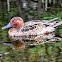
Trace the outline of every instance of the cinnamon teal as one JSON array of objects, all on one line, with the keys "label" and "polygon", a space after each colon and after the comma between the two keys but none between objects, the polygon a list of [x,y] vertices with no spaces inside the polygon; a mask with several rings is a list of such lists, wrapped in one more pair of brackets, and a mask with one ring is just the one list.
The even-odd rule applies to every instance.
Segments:
[{"label": "cinnamon teal", "polygon": [[[30,40],[33,40],[33,39],[36,40],[38,37],[40,41],[39,41],[35,44],[33,41],[32,42],[29,42],[29,43],[33,43],[35,46],[36,44],[41,44],[42,41],[45,41],[45,39],[51,39],[51,38],[54,38],[55,35],[53,33],[54,32],[57,26],[61,25],[62,24],[62,21],[54,21],[54,20],[51,20],[49,21],[47,20],[46,22],[45,20],[32,20],[32,21],[25,22],[24,24],[23,19],[19,17],[15,17],[11,19],[8,25],[4,26],[2,29],[10,28],[10,27],[13,27],[13,28],[9,29],[8,34],[9,34],[9,37],[10,39],[17,40],[21,41],[21,39],[30,39]],[[40,38],[40,37],[42,37]],[[41,40],[43,40],[41,41]],[[41,41],[41,42],[40,42]],[[27,43],[28,43],[28,42]]]}]

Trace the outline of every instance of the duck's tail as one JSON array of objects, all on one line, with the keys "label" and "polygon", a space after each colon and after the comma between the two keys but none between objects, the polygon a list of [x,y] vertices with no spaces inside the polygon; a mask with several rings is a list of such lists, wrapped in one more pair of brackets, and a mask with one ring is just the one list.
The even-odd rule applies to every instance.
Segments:
[{"label": "duck's tail", "polygon": [[51,20],[46,20],[48,21],[44,20],[42,21],[43,23],[46,27],[50,26],[51,27],[56,28],[62,24],[62,21],[54,21],[58,19],[59,18],[55,18]]},{"label": "duck's tail", "polygon": [[54,21],[51,26],[54,28],[56,28],[60,26],[61,24],[62,26],[62,21]]},{"label": "duck's tail", "polygon": [[46,22],[48,23],[44,23],[45,27],[46,27],[46,31],[44,30],[43,32],[49,31],[47,32],[51,32],[55,31],[55,29],[59,27],[61,24],[62,26],[62,21],[58,21],[51,20],[49,21]]},{"label": "duck's tail", "polygon": [[53,28],[57,28],[58,26],[62,25],[62,21],[54,21],[58,19],[59,18],[55,18],[53,19],[48,21],[48,22]]}]

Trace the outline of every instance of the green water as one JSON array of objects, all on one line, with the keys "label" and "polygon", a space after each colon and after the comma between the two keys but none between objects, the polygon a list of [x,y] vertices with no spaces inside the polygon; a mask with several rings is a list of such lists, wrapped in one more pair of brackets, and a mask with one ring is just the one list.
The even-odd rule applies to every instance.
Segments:
[{"label": "green water", "polygon": [[[29,46],[25,45],[27,46],[22,50],[14,50],[9,46],[2,43],[4,42],[13,42],[13,41],[9,39],[8,35],[8,31],[9,29],[2,30],[1,28],[7,24],[9,22],[12,17],[19,16],[18,11],[18,9],[15,4],[14,6],[13,3],[11,3],[13,7],[10,12],[7,12],[6,8],[5,10],[3,9],[2,11],[0,8],[0,62],[62,62],[62,40],[55,42],[52,43],[52,42],[39,45],[33,46]],[[46,12],[42,13],[41,17],[43,17],[40,19],[46,20],[50,20],[54,18],[58,17],[58,20],[61,21],[62,21],[62,8],[58,9],[60,8],[56,9],[58,8],[50,8],[52,9],[48,12]],[[37,18],[37,14],[34,10],[33,13],[30,14],[29,12],[31,9],[30,10],[27,9],[29,9],[30,8],[26,9],[27,10],[28,10],[27,12],[26,13],[28,16],[32,14],[32,16],[35,17],[31,19],[31,18],[27,20],[37,19],[36,16]],[[59,34],[59,36],[62,36],[62,29],[61,29],[57,31]],[[33,15],[34,14],[36,15]]]},{"label": "green water", "polygon": [[58,41],[60,42],[51,43],[47,43],[35,46],[26,46],[25,49],[21,50],[14,50],[10,47],[1,43],[0,44],[0,62],[58,62],[62,61],[62,41]]}]

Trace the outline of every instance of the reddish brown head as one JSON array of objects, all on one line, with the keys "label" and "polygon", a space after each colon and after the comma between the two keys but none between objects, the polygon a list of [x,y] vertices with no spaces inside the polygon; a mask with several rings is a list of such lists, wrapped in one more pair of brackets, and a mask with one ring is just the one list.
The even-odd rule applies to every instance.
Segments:
[{"label": "reddish brown head", "polygon": [[18,29],[23,26],[24,26],[24,23],[22,18],[18,17],[15,17],[11,19],[9,23],[10,24],[8,24],[1,29],[11,28],[9,27],[16,27],[14,28]]},{"label": "reddish brown head", "polygon": [[19,17],[13,17],[15,18],[11,19],[11,25],[17,29],[18,29],[23,26],[24,26],[24,24],[23,20]]}]

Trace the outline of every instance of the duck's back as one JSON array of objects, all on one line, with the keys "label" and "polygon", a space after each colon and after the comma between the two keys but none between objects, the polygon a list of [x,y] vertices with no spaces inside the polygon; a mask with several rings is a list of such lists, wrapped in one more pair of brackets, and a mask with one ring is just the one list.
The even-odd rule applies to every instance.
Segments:
[{"label": "duck's back", "polygon": [[18,32],[22,33],[22,32],[27,35],[39,35],[37,34],[42,33],[40,32],[44,29],[42,28],[46,28],[45,27],[42,23],[38,22],[39,23],[35,22],[37,23],[33,22],[29,22],[32,24],[27,24],[23,26],[23,27],[18,30]]}]

